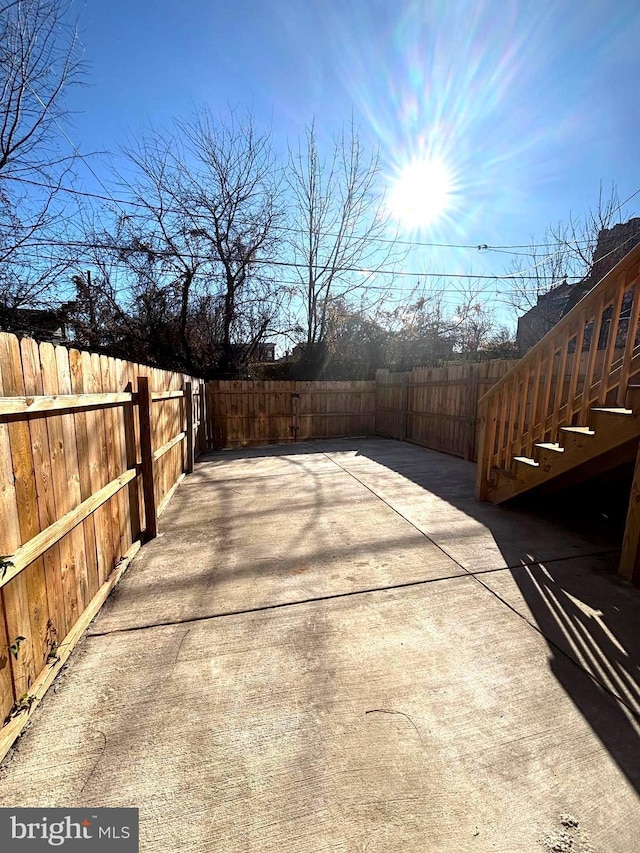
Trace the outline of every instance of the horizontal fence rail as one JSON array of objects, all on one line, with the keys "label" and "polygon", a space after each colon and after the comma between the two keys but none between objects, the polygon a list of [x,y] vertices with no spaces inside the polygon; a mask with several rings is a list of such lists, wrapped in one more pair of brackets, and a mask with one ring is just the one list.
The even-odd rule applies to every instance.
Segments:
[{"label": "horizontal fence rail", "polygon": [[0,415],[21,415],[33,413],[44,413],[56,410],[83,409],[91,409],[134,402],[134,395],[130,393],[113,393],[107,394],[60,395],[50,396],[43,395],[36,397],[0,397]]},{"label": "horizontal fence rail", "polygon": [[193,455],[203,448],[205,398],[200,380],[138,364],[0,333],[0,727],[0,759],[4,756],[53,678],[139,547],[143,538],[155,535],[158,517],[185,474],[193,470]]},{"label": "horizontal fence rail", "polygon": [[496,472],[513,473],[515,457],[531,457],[535,443],[557,443],[559,427],[585,425],[590,407],[603,406],[624,407],[629,386],[640,373],[640,342],[639,338],[640,296],[638,285],[640,262],[640,245],[634,249],[609,273],[529,352],[480,400],[483,439],[477,478],[477,497],[485,498],[494,481]]}]

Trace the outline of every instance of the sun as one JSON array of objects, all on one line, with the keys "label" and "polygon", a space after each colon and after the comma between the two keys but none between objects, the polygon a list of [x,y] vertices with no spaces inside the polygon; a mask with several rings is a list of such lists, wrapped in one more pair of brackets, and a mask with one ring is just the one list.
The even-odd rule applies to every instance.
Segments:
[{"label": "sun", "polygon": [[388,198],[388,207],[391,217],[408,230],[418,230],[431,225],[449,211],[452,204],[453,188],[451,173],[442,162],[426,157],[413,159],[399,169],[391,187]]}]

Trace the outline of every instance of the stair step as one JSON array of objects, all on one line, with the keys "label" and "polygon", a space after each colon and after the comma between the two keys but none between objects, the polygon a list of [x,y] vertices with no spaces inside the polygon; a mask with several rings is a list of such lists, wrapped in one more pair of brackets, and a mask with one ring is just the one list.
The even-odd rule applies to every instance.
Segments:
[{"label": "stair step", "polygon": [[584,441],[591,438],[596,435],[596,431],[586,426],[565,426],[560,428],[559,433],[559,440],[566,449],[571,450],[582,447]]},{"label": "stair step", "polygon": [[535,468],[539,467],[539,463],[532,458],[524,456],[515,456],[513,461]]},{"label": "stair step", "polygon": [[570,434],[579,435],[595,435],[595,431],[587,427],[568,426],[566,427],[561,427],[560,430],[561,432]]},{"label": "stair step", "polygon": [[586,418],[577,426],[559,426],[557,433],[544,436],[547,440],[535,442],[520,450],[524,455],[511,457],[510,473],[501,473],[492,482],[488,497],[493,503],[501,503],[527,491],[542,486],[556,491],[578,483],[623,462],[633,453],[640,436],[640,383],[629,387],[629,398],[625,407],[615,404],[590,406]]}]

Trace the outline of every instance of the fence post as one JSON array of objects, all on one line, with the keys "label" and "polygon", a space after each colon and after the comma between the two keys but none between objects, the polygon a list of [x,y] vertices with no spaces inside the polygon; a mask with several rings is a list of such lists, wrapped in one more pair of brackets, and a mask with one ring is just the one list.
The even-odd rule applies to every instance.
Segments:
[{"label": "fence post", "polygon": [[186,460],[185,473],[189,474],[193,473],[194,467],[194,426],[192,381],[186,381],[184,388],[184,399],[186,414]]},{"label": "fence post", "polygon": [[485,401],[478,406],[479,430],[479,442],[476,475],[476,500],[481,501],[487,500],[490,483],[489,479],[491,475],[491,463],[493,455],[496,430],[497,411],[495,397],[490,400]]},{"label": "fence post", "polygon": [[636,456],[632,485],[627,513],[618,574],[627,580],[635,584],[640,583],[640,446]]},{"label": "fence post", "polygon": [[[125,446],[127,465],[128,470],[137,467],[137,452],[135,434],[133,387],[130,381],[126,386],[125,391],[132,393],[132,402],[124,404],[123,410]],[[133,543],[139,538],[143,527],[143,519],[140,509],[138,476],[131,480],[128,487],[129,499],[130,527]]]},{"label": "fence post", "polygon": [[405,372],[402,377],[401,398],[401,411],[400,434],[400,440],[405,441],[407,436],[408,426],[408,404],[409,390],[408,383],[409,375]]},{"label": "fence post", "polygon": [[207,382],[200,382],[199,387],[199,424],[197,436],[198,436],[198,445],[199,455],[206,453],[208,449],[207,436]]},{"label": "fence post", "polygon": [[475,364],[470,364],[467,388],[467,436],[465,454],[465,461],[473,461],[475,456],[476,434],[478,415],[478,393],[479,365]]},{"label": "fence post", "polygon": [[148,377],[138,376],[138,394],[142,475],[146,525],[146,540],[157,537],[157,512],[154,479],[154,463],[151,425],[152,421],[151,406],[152,404]]}]

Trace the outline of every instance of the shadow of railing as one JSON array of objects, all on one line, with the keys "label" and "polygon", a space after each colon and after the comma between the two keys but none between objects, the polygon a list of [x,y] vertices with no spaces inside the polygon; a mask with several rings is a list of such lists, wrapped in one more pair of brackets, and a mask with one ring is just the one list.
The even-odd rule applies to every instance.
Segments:
[{"label": "shadow of railing", "polygon": [[[588,517],[555,503],[553,517],[545,506],[503,507],[474,501],[475,464],[421,448],[389,442],[374,441],[362,444],[358,454],[399,474],[482,525],[491,536],[508,569],[498,573],[463,561],[463,566],[480,583],[540,632],[549,647],[549,668],[629,782],[640,793],[640,593],[615,574],[620,534],[597,509]],[[519,528],[528,527],[527,542],[539,524],[541,553],[545,549],[544,534],[556,536],[566,530],[567,541],[580,537],[584,545],[581,555],[545,559],[518,536]],[[417,519],[421,530],[429,537],[430,519]],[[419,512],[414,499],[412,512]]]},{"label": "shadow of railing", "polygon": [[[603,573],[579,572],[564,562],[546,567],[539,564],[512,571],[515,582],[549,647],[551,654],[549,662],[551,670],[636,790],[640,790],[640,777],[638,724],[640,720],[640,689],[638,679],[640,668],[640,651],[637,633],[639,603],[629,600],[625,591]],[[602,702],[604,692],[616,700],[609,703],[607,713],[603,715]],[[590,677],[582,678],[580,670]]]}]

